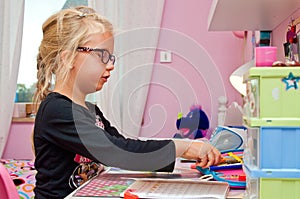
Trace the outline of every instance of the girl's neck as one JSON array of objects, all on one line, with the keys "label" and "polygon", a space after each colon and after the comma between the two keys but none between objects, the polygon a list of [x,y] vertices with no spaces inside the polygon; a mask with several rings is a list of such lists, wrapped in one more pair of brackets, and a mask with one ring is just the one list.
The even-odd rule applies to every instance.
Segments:
[{"label": "girl's neck", "polygon": [[64,95],[70,99],[75,103],[84,107],[88,109],[88,108],[85,102],[86,95],[83,94],[79,92],[74,89],[71,89],[64,86],[65,87],[55,87],[53,91],[54,92],[60,93],[60,94]]}]

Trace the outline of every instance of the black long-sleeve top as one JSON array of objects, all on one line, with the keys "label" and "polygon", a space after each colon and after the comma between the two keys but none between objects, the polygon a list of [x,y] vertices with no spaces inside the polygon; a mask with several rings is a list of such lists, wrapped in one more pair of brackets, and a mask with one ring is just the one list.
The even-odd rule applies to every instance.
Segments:
[{"label": "black long-sleeve top", "polygon": [[115,128],[111,126],[108,120],[104,118],[103,114],[97,106],[87,102],[88,109],[73,102],[67,97],[52,91],[40,105],[36,116],[34,129],[35,167],[37,169],[35,193],[35,198],[40,199],[63,198],[73,191],[68,184],[68,180],[78,163],[74,161],[75,154],[78,154],[108,166],[119,167],[123,169],[145,171],[172,171],[174,167],[175,157],[175,146],[173,141],[169,140],[150,140],[144,141],[125,138]]}]

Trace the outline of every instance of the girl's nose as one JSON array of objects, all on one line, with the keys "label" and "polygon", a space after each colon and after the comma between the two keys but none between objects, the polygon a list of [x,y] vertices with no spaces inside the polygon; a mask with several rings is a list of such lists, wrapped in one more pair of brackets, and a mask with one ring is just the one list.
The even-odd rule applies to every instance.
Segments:
[{"label": "girl's nose", "polygon": [[106,70],[111,71],[114,69],[114,64],[110,62],[106,65]]}]

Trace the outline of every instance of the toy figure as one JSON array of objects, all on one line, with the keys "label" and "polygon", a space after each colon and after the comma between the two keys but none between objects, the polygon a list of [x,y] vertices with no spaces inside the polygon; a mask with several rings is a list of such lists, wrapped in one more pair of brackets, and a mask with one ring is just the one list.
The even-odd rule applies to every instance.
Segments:
[{"label": "toy figure", "polygon": [[292,25],[288,31],[286,35],[286,42],[293,43],[297,43],[297,42],[296,26],[295,25]]},{"label": "toy figure", "polygon": [[201,106],[193,106],[190,108],[190,112],[185,116],[187,117],[183,117],[181,112],[178,114],[178,118],[176,122],[176,126],[177,128],[180,132],[175,134],[174,137],[177,138],[189,138],[193,139],[202,138],[206,136],[207,131],[209,127],[209,120],[205,112],[202,110]]},{"label": "toy figure", "polygon": [[290,61],[298,61],[296,62],[300,61],[298,59],[298,53],[297,44],[298,42],[296,30],[296,25],[292,25],[288,31],[286,35],[286,41],[289,45],[288,54]]}]

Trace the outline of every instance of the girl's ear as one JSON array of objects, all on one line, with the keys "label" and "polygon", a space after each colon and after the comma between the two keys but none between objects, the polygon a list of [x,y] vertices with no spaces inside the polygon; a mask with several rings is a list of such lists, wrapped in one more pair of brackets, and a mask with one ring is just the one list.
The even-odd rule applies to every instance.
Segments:
[{"label": "girl's ear", "polygon": [[65,50],[61,52],[60,55],[60,60],[63,65],[64,66],[69,68],[70,70],[74,68],[74,66],[70,64],[69,58],[71,57],[71,52],[69,50]]}]

